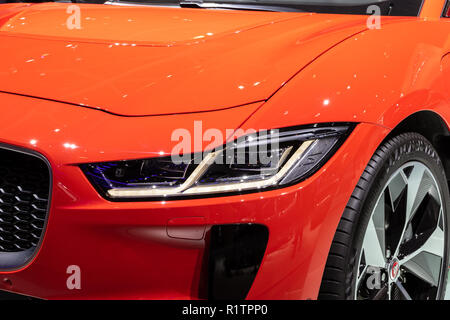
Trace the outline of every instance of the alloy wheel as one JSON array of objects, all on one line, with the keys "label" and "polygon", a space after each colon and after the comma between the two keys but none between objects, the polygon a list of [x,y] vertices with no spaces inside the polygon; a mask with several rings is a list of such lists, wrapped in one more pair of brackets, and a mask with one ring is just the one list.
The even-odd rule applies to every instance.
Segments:
[{"label": "alloy wheel", "polygon": [[393,174],[384,187],[372,212],[364,235],[355,284],[355,299],[393,300],[422,300],[435,299],[439,296],[442,277],[446,238],[444,206],[442,204],[442,193],[437,182],[431,171],[423,163],[415,161],[405,164]]}]

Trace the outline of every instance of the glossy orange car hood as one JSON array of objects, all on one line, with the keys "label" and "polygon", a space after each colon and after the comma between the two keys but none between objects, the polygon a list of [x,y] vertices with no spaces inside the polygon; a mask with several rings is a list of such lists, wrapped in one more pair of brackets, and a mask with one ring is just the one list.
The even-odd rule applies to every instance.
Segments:
[{"label": "glossy orange car hood", "polygon": [[324,52],[345,39],[366,29],[366,17],[358,16],[192,9],[152,7],[129,7],[101,5],[81,5],[81,29],[69,29],[66,22],[72,13],[67,13],[68,4],[40,4],[36,5],[0,5],[0,91],[22,94],[96,108],[120,115],[135,116],[199,112],[223,109],[267,99],[295,74]]}]

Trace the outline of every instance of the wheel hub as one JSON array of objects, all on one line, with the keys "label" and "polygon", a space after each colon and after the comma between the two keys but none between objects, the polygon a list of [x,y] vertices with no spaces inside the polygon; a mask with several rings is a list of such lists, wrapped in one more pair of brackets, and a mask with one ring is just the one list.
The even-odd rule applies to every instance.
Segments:
[{"label": "wheel hub", "polygon": [[396,282],[399,277],[400,273],[400,262],[397,258],[393,258],[389,264],[387,269],[389,273],[389,278],[391,282]]}]

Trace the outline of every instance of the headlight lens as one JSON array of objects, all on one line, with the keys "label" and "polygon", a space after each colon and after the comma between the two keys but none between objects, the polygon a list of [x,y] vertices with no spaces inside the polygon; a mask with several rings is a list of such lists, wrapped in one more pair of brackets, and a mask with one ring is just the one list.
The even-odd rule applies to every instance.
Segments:
[{"label": "headlight lens", "polygon": [[273,188],[291,185],[300,181],[311,175],[323,165],[346,138],[353,128],[353,124],[334,124],[326,126],[322,125],[266,131],[247,135],[205,154],[195,154],[167,157],[85,164],[80,166],[95,187],[107,198],[113,200],[157,200],[190,196],[222,195],[267,190]]}]

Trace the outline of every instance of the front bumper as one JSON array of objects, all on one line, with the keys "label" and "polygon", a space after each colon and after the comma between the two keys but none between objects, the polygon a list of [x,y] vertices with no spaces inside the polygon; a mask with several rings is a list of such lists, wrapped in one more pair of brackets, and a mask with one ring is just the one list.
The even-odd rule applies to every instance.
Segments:
[{"label": "front bumper", "polygon": [[[261,264],[247,296],[248,299],[313,299],[317,297],[324,267],[332,239],[341,215],[361,174],[375,150],[389,131],[385,128],[370,124],[359,124],[349,138],[328,163],[309,179],[297,185],[282,189],[251,194],[187,200],[148,202],[109,202],[101,197],[74,163],[104,160],[114,156],[116,160],[142,156],[145,148],[156,150],[162,136],[151,139],[150,147],[122,135],[120,126],[106,136],[101,129],[110,125],[113,116],[96,111],[71,107],[19,97],[5,95],[1,99],[11,106],[2,116],[7,125],[0,129],[0,142],[36,150],[49,159],[53,172],[53,195],[44,239],[34,260],[16,271],[0,272],[0,289],[41,298],[52,299],[190,299],[207,298],[208,274],[209,232],[213,226],[235,224],[256,224],[266,226],[269,234],[267,244]],[[79,266],[81,271],[81,288],[70,290],[67,285],[68,267],[74,265]],[[78,148],[60,151],[65,141],[76,143]],[[231,114],[224,119],[220,114],[221,121],[235,127],[240,125],[226,119],[234,119]],[[176,126],[181,116],[170,116]],[[161,120],[147,119],[149,127]],[[122,118],[121,123],[136,121]],[[128,127],[137,129],[134,123]],[[96,137],[91,136],[98,129]],[[30,138],[36,143],[30,145]],[[113,153],[107,150],[121,150]]]}]

